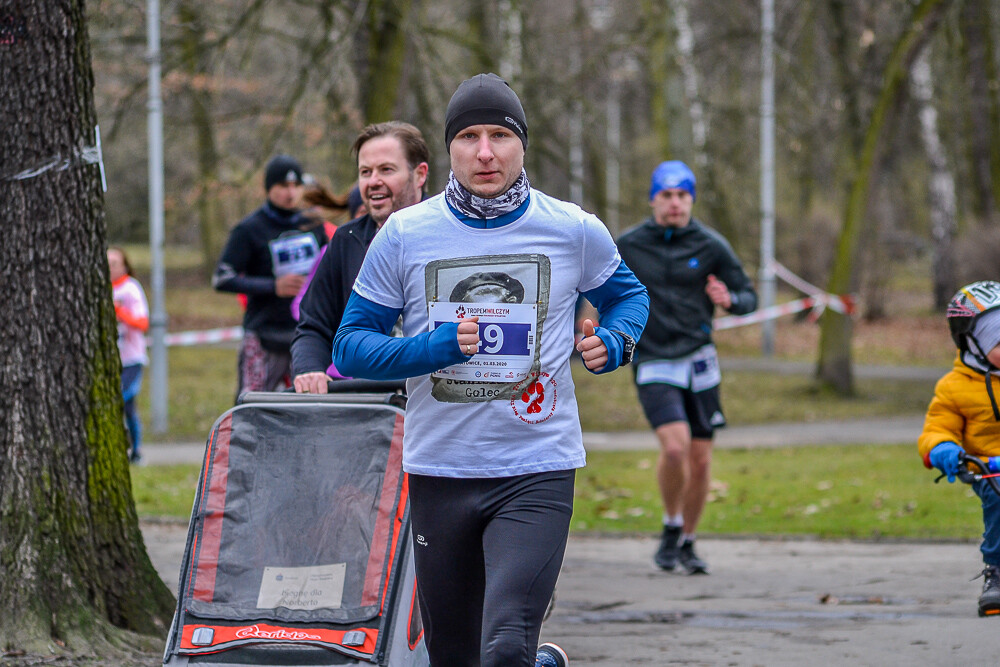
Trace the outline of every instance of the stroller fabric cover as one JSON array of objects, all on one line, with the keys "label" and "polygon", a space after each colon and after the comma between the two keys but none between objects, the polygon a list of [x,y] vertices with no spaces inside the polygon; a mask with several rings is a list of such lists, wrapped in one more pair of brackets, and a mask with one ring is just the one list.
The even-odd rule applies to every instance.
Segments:
[{"label": "stroller fabric cover", "polygon": [[[419,664],[396,660],[386,663],[392,637],[390,623],[399,627],[395,635],[405,639],[405,651],[413,651],[422,639],[410,559],[405,477],[401,468],[403,410],[384,404],[316,403],[241,404],[220,417],[210,436],[194,506],[179,588],[178,607],[165,655],[189,656],[183,665],[202,662],[194,657],[247,646],[299,646],[327,648],[331,659],[342,656],[380,664]],[[355,664],[333,660],[327,664]]]}]

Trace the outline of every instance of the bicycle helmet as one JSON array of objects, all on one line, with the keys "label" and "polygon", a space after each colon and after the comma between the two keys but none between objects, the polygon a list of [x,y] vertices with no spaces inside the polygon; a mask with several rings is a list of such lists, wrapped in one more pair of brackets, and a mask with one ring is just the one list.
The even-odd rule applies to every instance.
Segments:
[{"label": "bicycle helmet", "polygon": [[951,334],[960,352],[961,357],[966,364],[971,365],[965,354],[974,359],[975,363],[981,366],[980,370],[984,373],[987,393],[989,397],[995,420],[1000,421],[1000,409],[993,390],[991,376],[998,369],[986,358],[989,350],[985,350],[973,333],[977,320],[985,314],[1000,307],[1000,283],[993,281],[979,281],[968,285],[960,289],[949,303],[946,314]]},{"label": "bicycle helmet", "polygon": [[[976,320],[985,313],[994,309],[1000,307],[1000,283],[993,281],[978,281],[961,288],[949,302],[946,313],[951,335],[956,345],[961,352],[969,351],[978,356],[985,356],[985,351],[970,349],[969,343]],[[980,348],[977,341],[976,347]]]}]

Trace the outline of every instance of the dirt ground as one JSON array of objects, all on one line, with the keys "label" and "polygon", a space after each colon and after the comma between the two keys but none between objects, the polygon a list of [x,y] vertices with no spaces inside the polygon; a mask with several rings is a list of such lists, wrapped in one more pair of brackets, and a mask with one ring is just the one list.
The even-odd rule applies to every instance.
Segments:
[{"label": "dirt ground", "polygon": [[[542,640],[561,644],[575,666],[612,667],[622,665],[916,665],[996,664],[998,618],[980,619],[975,608],[982,580],[970,581],[982,568],[977,545],[970,543],[862,542],[701,538],[698,549],[713,568],[709,576],[689,576],[660,572],[651,563],[654,537],[573,536],[570,541],[557,590],[555,610],[543,628]],[[163,579],[175,589],[187,527],[148,523],[142,527],[149,552]]]}]

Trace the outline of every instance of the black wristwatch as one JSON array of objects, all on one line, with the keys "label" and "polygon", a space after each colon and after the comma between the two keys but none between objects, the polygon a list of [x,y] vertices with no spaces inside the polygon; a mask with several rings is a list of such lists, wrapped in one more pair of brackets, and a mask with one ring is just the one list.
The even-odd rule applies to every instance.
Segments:
[{"label": "black wristwatch", "polygon": [[623,344],[621,361],[620,366],[626,365],[632,362],[635,349],[635,342],[632,337],[622,332],[615,330],[609,330],[613,333],[621,337]]}]

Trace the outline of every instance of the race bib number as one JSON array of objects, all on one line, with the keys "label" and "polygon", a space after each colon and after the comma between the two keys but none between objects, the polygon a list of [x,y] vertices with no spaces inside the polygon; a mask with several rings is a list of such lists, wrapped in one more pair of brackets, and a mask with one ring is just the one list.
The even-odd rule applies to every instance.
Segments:
[{"label": "race bib number", "polygon": [[531,368],[535,353],[537,310],[537,304],[458,303],[454,302],[430,302],[429,307],[429,327],[433,330],[445,323],[459,322],[472,317],[478,317],[480,343],[476,353],[465,362],[434,372],[432,377],[463,380],[514,383],[526,378]]},{"label": "race bib number", "polygon": [[690,363],[686,360],[661,360],[646,362],[639,365],[636,374],[636,384],[644,384],[661,383],[684,388],[688,388],[690,381]]},{"label": "race bib number", "polygon": [[699,392],[721,384],[721,375],[716,348],[712,345],[706,345],[694,353],[691,360],[691,389],[695,392]]},{"label": "race bib number", "polygon": [[272,259],[273,273],[276,278],[289,274],[305,275],[309,273],[319,254],[319,244],[313,234],[305,233],[275,239],[269,243]]},{"label": "race bib number", "polygon": [[688,356],[673,360],[657,360],[640,364],[636,373],[636,384],[663,383],[682,388],[689,388],[696,393],[717,386],[721,381],[721,375],[716,348],[709,343]]}]

